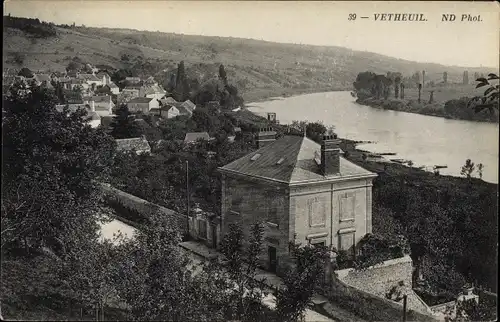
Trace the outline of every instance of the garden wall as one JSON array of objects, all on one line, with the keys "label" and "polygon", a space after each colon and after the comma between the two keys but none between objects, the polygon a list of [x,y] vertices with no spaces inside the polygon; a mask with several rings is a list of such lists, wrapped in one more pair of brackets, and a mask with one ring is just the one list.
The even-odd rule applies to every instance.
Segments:
[{"label": "garden wall", "polygon": [[106,198],[109,203],[117,206],[117,211],[119,216],[125,218],[126,220],[140,224],[147,222],[148,217],[151,213],[158,212],[162,214],[175,228],[184,231],[187,223],[186,216],[169,209],[150,202],[112,187],[108,184],[101,183],[101,186],[104,192]]},{"label": "garden wall", "polygon": [[429,307],[414,293],[411,286],[412,262],[408,255],[405,257],[393,260],[386,261],[382,263],[360,271],[349,269],[335,271],[335,275],[330,284],[325,291],[325,296],[334,301],[340,306],[355,313],[361,317],[370,321],[391,321],[403,319],[403,307],[402,302],[396,302],[385,298],[385,294],[400,281],[404,282],[406,286],[404,290],[407,295],[407,321],[435,321],[436,319]]}]

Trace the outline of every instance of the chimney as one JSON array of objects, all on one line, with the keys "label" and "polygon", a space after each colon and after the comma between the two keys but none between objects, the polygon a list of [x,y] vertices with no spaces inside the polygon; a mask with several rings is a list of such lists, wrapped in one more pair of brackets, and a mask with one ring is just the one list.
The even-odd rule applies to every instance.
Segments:
[{"label": "chimney", "polygon": [[267,117],[268,121],[272,122],[273,123],[277,122],[276,121],[276,113],[270,113],[272,112],[268,113],[267,112]]},{"label": "chimney", "polygon": [[263,128],[262,130],[261,128],[257,136],[257,142],[258,148],[261,148],[275,141],[276,139],[276,131],[275,131],[271,128]]},{"label": "chimney", "polygon": [[323,175],[326,176],[337,174],[340,172],[340,146],[339,148],[340,141],[336,135],[325,135],[323,137],[323,141],[321,145],[321,163],[320,167]]},{"label": "chimney", "polygon": [[91,111],[94,112],[95,112],[95,103],[93,99],[91,102]]}]

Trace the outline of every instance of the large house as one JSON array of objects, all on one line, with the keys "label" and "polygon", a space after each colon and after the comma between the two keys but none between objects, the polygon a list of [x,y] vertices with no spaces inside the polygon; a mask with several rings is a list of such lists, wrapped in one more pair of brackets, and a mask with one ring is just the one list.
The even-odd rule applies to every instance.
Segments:
[{"label": "large house", "polygon": [[228,233],[230,223],[239,223],[247,237],[252,223],[261,222],[265,224],[265,248],[261,258],[261,264],[268,269],[279,273],[286,269],[289,262],[289,243],[319,244],[347,251],[350,255],[355,256],[355,246],[365,234],[372,232],[372,181],[376,175],[345,159],[339,147],[340,140],[333,136],[325,137],[321,145],[305,137],[297,136],[285,136],[275,141],[276,132],[268,129],[259,132],[257,141],[259,149],[218,169],[222,174],[222,234]]},{"label": "large house", "polygon": [[159,103],[157,99],[144,97],[135,97],[127,103],[127,106],[130,112],[134,113],[141,112],[144,114],[149,114],[152,109],[158,109],[159,107]]}]

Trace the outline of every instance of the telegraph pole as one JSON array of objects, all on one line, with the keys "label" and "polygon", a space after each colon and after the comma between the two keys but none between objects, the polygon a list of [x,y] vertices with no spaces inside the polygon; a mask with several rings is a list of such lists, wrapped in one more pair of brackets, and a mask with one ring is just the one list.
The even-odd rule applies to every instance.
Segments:
[{"label": "telegraph pole", "polygon": [[189,164],[187,160],[186,161],[186,183],[187,201],[187,207],[186,222],[187,226],[186,227],[188,237],[189,235],[189,223],[190,205],[190,198],[189,179]]}]

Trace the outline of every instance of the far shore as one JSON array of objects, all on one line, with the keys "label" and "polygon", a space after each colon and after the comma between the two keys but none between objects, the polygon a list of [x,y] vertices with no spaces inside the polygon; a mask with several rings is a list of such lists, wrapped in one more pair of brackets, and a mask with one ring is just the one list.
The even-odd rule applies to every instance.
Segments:
[{"label": "far shore", "polygon": [[307,88],[303,89],[289,88],[272,88],[268,89],[262,88],[258,88],[243,92],[242,91],[242,96],[246,103],[247,104],[268,101],[280,98],[284,98],[307,94],[327,92],[340,91],[349,91],[352,89],[349,87],[318,87],[314,88]]}]

